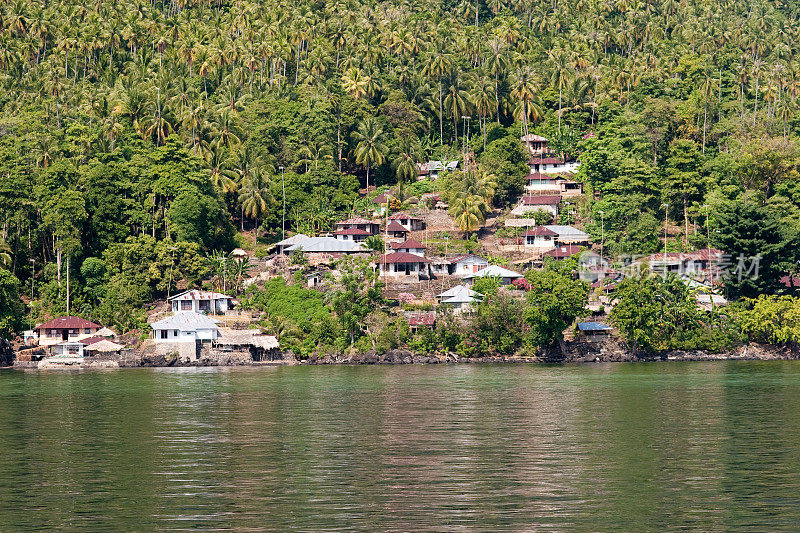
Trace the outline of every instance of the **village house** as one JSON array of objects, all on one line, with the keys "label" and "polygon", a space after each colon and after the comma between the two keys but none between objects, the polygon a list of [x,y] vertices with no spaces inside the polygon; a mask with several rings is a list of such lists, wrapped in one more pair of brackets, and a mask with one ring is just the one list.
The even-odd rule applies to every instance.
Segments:
[{"label": "village house", "polygon": [[419,163],[418,166],[419,169],[418,174],[419,177],[423,177],[427,176],[431,179],[436,179],[445,171],[451,172],[457,169],[459,165],[459,160],[447,161],[432,160],[425,163]]},{"label": "village house", "polygon": [[562,189],[558,179],[552,176],[536,172],[526,176],[526,184],[525,188],[527,192],[538,194],[560,194]]},{"label": "village house", "polygon": [[303,241],[285,248],[286,252],[291,253],[297,251],[303,251],[304,253],[325,254],[339,254],[360,253],[366,251],[361,244],[351,240],[346,241],[337,239],[333,237],[309,237]]},{"label": "village house", "polygon": [[183,311],[150,324],[156,344],[167,343],[200,343],[215,340],[218,336],[218,328],[216,320],[204,315],[190,311]]},{"label": "village house", "polygon": [[389,221],[397,222],[402,227],[409,231],[417,231],[425,229],[425,224],[422,218],[413,216],[403,212],[398,212],[388,217]]},{"label": "village house", "polygon": [[62,316],[46,322],[34,328],[33,335],[31,340],[40,346],[49,346],[69,341],[76,341],[94,336],[103,327],[98,324],[75,316]]},{"label": "village house", "polygon": [[297,245],[301,245],[312,238],[308,236],[303,234],[298,234],[282,240],[274,244],[275,249],[276,253],[280,255],[285,254],[288,248]]},{"label": "village house", "polygon": [[676,274],[680,276],[712,281],[718,280],[720,267],[723,260],[723,254],[721,250],[704,248],[693,252],[658,253],[648,256],[645,260],[649,265],[652,272],[662,274],[666,272]]},{"label": "village house", "polygon": [[125,346],[112,342],[108,338],[101,336],[94,336],[78,340],[74,340],[66,341],[50,346],[49,351],[51,357],[81,357],[95,355],[99,353],[119,353]]},{"label": "village house", "polygon": [[544,226],[538,226],[528,230],[524,233],[522,235],[525,247],[540,252],[549,250],[555,247],[555,240],[558,234]]},{"label": "village house", "polygon": [[540,156],[545,154],[547,151],[548,142],[547,138],[531,133],[527,135],[520,136],[520,140],[532,155],[536,155]]},{"label": "village house", "polygon": [[336,223],[336,229],[334,233],[335,238],[339,240],[361,242],[371,235],[376,235],[380,233],[380,224],[374,221],[362,218],[350,218]]},{"label": "village house", "polygon": [[278,359],[281,355],[280,350],[279,343],[276,337],[272,335],[266,335],[257,329],[250,329],[238,330],[225,327],[220,327],[218,330],[218,336],[213,342],[214,347],[221,352],[248,352],[253,361],[265,361]]},{"label": "village house", "polygon": [[435,326],[436,317],[436,313],[432,311],[416,311],[414,312],[408,313],[406,317],[408,322],[410,331],[415,332],[421,327],[426,327],[431,328]]},{"label": "village house", "polygon": [[574,180],[568,179],[558,179],[557,182],[560,187],[560,193],[562,197],[572,197],[579,196],[583,194],[583,190],[582,183]]},{"label": "village house", "polygon": [[233,297],[224,294],[210,291],[203,291],[194,289],[186,291],[168,298],[173,312],[184,311],[191,311],[199,313],[224,314],[233,308]]},{"label": "village house", "polygon": [[470,284],[474,283],[475,279],[487,277],[497,277],[502,285],[507,285],[512,283],[515,279],[519,279],[524,277],[522,274],[496,265],[491,265],[475,273],[467,275],[464,279]]},{"label": "village house", "polygon": [[485,268],[489,265],[488,261],[481,257],[471,254],[467,254],[454,257],[450,259],[450,263],[449,274],[452,275],[461,277],[476,273]]},{"label": "village house", "polygon": [[415,254],[403,252],[392,252],[374,261],[378,266],[380,274],[396,278],[405,278],[426,279],[429,277],[428,264],[431,262],[425,258]]},{"label": "village house", "polygon": [[569,245],[559,246],[555,248],[544,253],[542,257],[550,257],[555,260],[563,260],[577,255],[581,253],[582,247],[577,245]]},{"label": "village house", "polygon": [[605,324],[598,322],[579,322],[577,326],[580,337],[587,341],[602,340],[608,337],[613,328]]},{"label": "village house", "polygon": [[480,302],[482,298],[481,294],[471,289],[466,285],[457,285],[441,293],[436,296],[440,303],[451,308],[456,315],[472,311],[474,305]]},{"label": "village house", "polygon": [[588,246],[590,242],[590,236],[583,231],[568,225],[545,225],[544,227],[551,231],[555,232],[557,236],[555,239],[556,245],[561,245],[578,244]]},{"label": "village house", "polygon": [[391,220],[387,226],[387,233],[389,237],[394,238],[405,239],[410,231],[399,223],[397,220]]},{"label": "village house", "polygon": [[576,161],[566,162],[562,159],[549,156],[545,156],[541,157],[534,157],[529,160],[529,166],[531,174],[537,173],[548,174],[574,173],[579,169],[580,163]]},{"label": "village house", "polygon": [[390,246],[395,252],[399,252],[408,253],[420,256],[424,256],[424,252],[427,247],[420,242],[413,239],[410,239],[401,243],[391,243]]},{"label": "village house", "polygon": [[561,201],[560,195],[541,195],[537,196],[523,196],[517,206],[512,210],[512,214],[518,216],[537,211],[545,211],[549,213],[554,217],[558,215],[558,207]]}]

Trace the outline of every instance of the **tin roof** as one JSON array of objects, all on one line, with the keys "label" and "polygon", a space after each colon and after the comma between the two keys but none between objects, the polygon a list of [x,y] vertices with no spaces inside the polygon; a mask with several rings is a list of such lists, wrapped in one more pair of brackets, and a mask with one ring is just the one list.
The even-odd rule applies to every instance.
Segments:
[{"label": "tin roof", "polygon": [[425,245],[414,239],[410,239],[400,243],[391,243],[391,247],[396,250],[401,249],[426,249]]},{"label": "tin roof", "polygon": [[403,232],[408,233],[408,230],[401,225],[395,220],[392,220],[387,227],[387,231],[390,232]]},{"label": "tin roof", "polygon": [[537,196],[524,196],[522,199],[522,205],[558,205],[561,201],[561,195],[539,195]]},{"label": "tin roof", "polygon": [[217,321],[204,315],[189,311],[180,311],[171,316],[150,324],[152,329],[176,329],[182,331],[195,331],[199,329],[217,329]]},{"label": "tin roof", "polygon": [[421,256],[405,252],[396,252],[385,255],[385,257],[378,259],[374,262],[380,263],[384,262],[388,264],[401,263],[429,263],[429,260]]},{"label": "tin roof", "polygon": [[599,322],[579,322],[578,327],[579,331],[608,331],[612,329],[611,327]]},{"label": "tin roof", "polygon": [[378,222],[358,217],[347,219],[336,223],[337,226],[344,225],[378,225]]},{"label": "tin roof", "polygon": [[169,301],[178,300],[176,301],[207,300],[211,300],[232,299],[232,297],[221,293],[210,291],[203,291],[195,289],[192,289],[168,298]]},{"label": "tin roof", "polygon": [[408,322],[410,326],[434,326],[436,316],[435,312],[413,312],[408,315]]},{"label": "tin roof", "polygon": [[356,228],[350,228],[338,230],[333,233],[336,235],[359,235],[368,236],[372,234],[365,230],[360,229]]},{"label": "tin roof", "polygon": [[529,230],[522,234],[523,237],[534,236],[548,236],[552,237],[557,236],[557,233],[551,230],[544,226],[538,226]]},{"label": "tin roof", "polygon": [[91,328],[98,329],[102,327],[95,323],[76,316],[62,316],[46,322],[34,328],[36,330],[59,329],[78,329]]},{"label": "tin roof", "polygon": [[414,216],[407,214],[409,213],[402,212],[398,212],[388,217],[389,220],[409,219],[414,220],[421,220],[421,218],[419,217]]}]

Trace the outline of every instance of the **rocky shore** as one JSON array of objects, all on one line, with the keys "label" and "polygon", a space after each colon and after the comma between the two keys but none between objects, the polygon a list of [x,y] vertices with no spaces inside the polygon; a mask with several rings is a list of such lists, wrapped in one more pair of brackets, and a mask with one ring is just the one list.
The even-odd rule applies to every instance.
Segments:
[{"label": "rocky shore", "polygon": [[608,362],[694,361],[737,360],[787,360],[800,359],[800,351],[795,347],[786,347],[750,344],[732,350],[719,353],[710,353],[702,351],[671,351],[658,354],[648,354],[638,353],[619,342],[610,340],[603,342],[582,343],[578,342],[564,342],[558,347],[535,356],[522,356],[518,355],[506,356],[462,357],[454,353],[420,355],[404,349],[395,349],[383,354],[377,354],[373,351],[362,354],[330,354],[319,357],[312,356],[299,364],[327,365],[334,364],[413,364],[482,363],[528,363],[549,364]]},{"label": "rocky shore", "polygon": [[282,358],[268,361],[255,361],[246,353],[211,355],[207,354],[195,360],[187,360],[174,356],[149,354],[140,354],[127,357],[99,357],[85,358],[82,363],[71,365],[49,365],[33,361],[14,361],[13,366],[18,369],[55,368],[93,369],[163,367],[210,367],[277,366],[301,364],[316,365],[337,365],[458,364],[502,363],[557,364],[608,362],[696,361],[743,360],[787,360],[800,359],[800,349],[796,347],[785,347],[749,344],[722,353],[710,353],[702,351],[671,351],[658,354],[644,354],[635,352],[621,342],[611,339],[598,342],[562,342],[559,346],[535,356],[512,355],[508,356],[462,357],[454,353],[418,354],[406,349],[393,349],[382,355],[372,351],[361,354],[329,354],[322,356],[312,356],[304,360],[297,360],[291,352],[282,353]]}]

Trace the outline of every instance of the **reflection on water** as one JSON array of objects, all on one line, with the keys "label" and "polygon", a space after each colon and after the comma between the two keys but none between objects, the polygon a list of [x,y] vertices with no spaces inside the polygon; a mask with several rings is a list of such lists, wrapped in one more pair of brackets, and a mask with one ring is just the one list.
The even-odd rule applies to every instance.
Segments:
[{"label": "reflection on water", "polygon": [[209,529],[411,531],[629,530],[800,530],[800,364],[796,362],[720,362],[598,365],[557,367],[509,366],[294,367],[255,369],[128,370],[112,372],[0,372],[0,531],[46,529],[129,530]]}]

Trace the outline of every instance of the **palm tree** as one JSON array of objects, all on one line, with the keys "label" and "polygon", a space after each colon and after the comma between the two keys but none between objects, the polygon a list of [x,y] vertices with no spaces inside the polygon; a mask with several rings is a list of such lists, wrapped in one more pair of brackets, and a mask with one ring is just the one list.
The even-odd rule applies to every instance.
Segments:
[{"label": "palm tree", "polygon": [[493,92],[490,81],[488,77],[476,72],[472,79],[472,85],[468,95],[472,106],[478,114],[481,130],[483,137],[483,146],[485,151],[486,145],[486,120],[496,108],[496,96]]},{"label": "palm tree", "polygon": [[443,144],[443,88],[442,86],[444,74],[449,71],[452,65],[452,59],[449,53],[446,52],[442,43],[438,42],[435,47],[435,49],[427,59],[425,63],[423,71],[427,76],[438,79],[439,110],[440,132],[440,144]]},{"label": "palm tree", "polygon": [[258,229],[258,219],[263,218],[267,211],[272,198],[270,191],[271,180],[269,175],[260,168],[256,168],[244,181],[241,189],[239,193],[239,200],[242,204],[242,209],[246,216],[251,217],[255,220],[254,239],[255,246],[257,245]]},{"label": "palm tree", "polygon": [[229,193],[235,190],[237,174],[230,166],[232,162],[229,154],[224,146],[217,145],[213,145],[206,160],[210,171],[211,181],[216,188],[224,193]]},{"label": "palm tree", "polygon": [[394,165],[397,179],[399,184],[412,180],[417,177],[418,173],[417,161],[419,160],[421,151],[418,140],[410,136],[405,136],[400,139],[399,152],[393,164]]},{"label": "palm tree", "polygon": [[450,209],[456,225],[460,230],[464,231],[466,235],[477,230],[485,219],[481,206],[483,199],[476,195],[461,194],[457,196]]},{"label": "palm tree", "polygon": [[372,252],[377,253],[383,253],[385,247],[385,243],[381,237],[377,235],[371,235],[364,240],[364,246]]},{"label": "palm tree", "polygon": [[[513,79],[513,89],[511,94],[513,98],[517,100],[519,108],[519,113],[522,125],[523,135],[527,136],[529,134],[528,127],[528,120],[533,116],[537,118],[541,115],[534,102],[535,98],[535,76],[532,67],[524,67],[516,73]],[[559,112],[559,129],[560,127],[560,110]]]},{"label": "palm tree", "polygon": [[460,74],[457,70],[452,76],[450,86],[444,101],[444,104],[450,113],[453,121],[455,141],[456,145],[458,142],[458,120],[466,112],[468,103],[468,94],[461,86],[461,78]]},{"label": "palm tree", "polygon": [[353,137],[357,144],[354,152],[356,163],[366,168],[366,187],[369,191],[369,174],[372,167],[381,165],[385,160],[386,155],[388,152],[387,148],[383,141],[385,134],[384,130],[373,117],[368,117],[358,125],[358,128],[353,133]]},{"label": "palm tree", "polygon": [[559,119],[558,123],[559,133],[561,130],[561,115],[563,91],[567,84],[568,74],[570,67],[570,63],[568,53],[560,49],[554,49],[549,52],[549,63],[552,70],[552,84],[559,89],[559,106],[558,111]]}]

